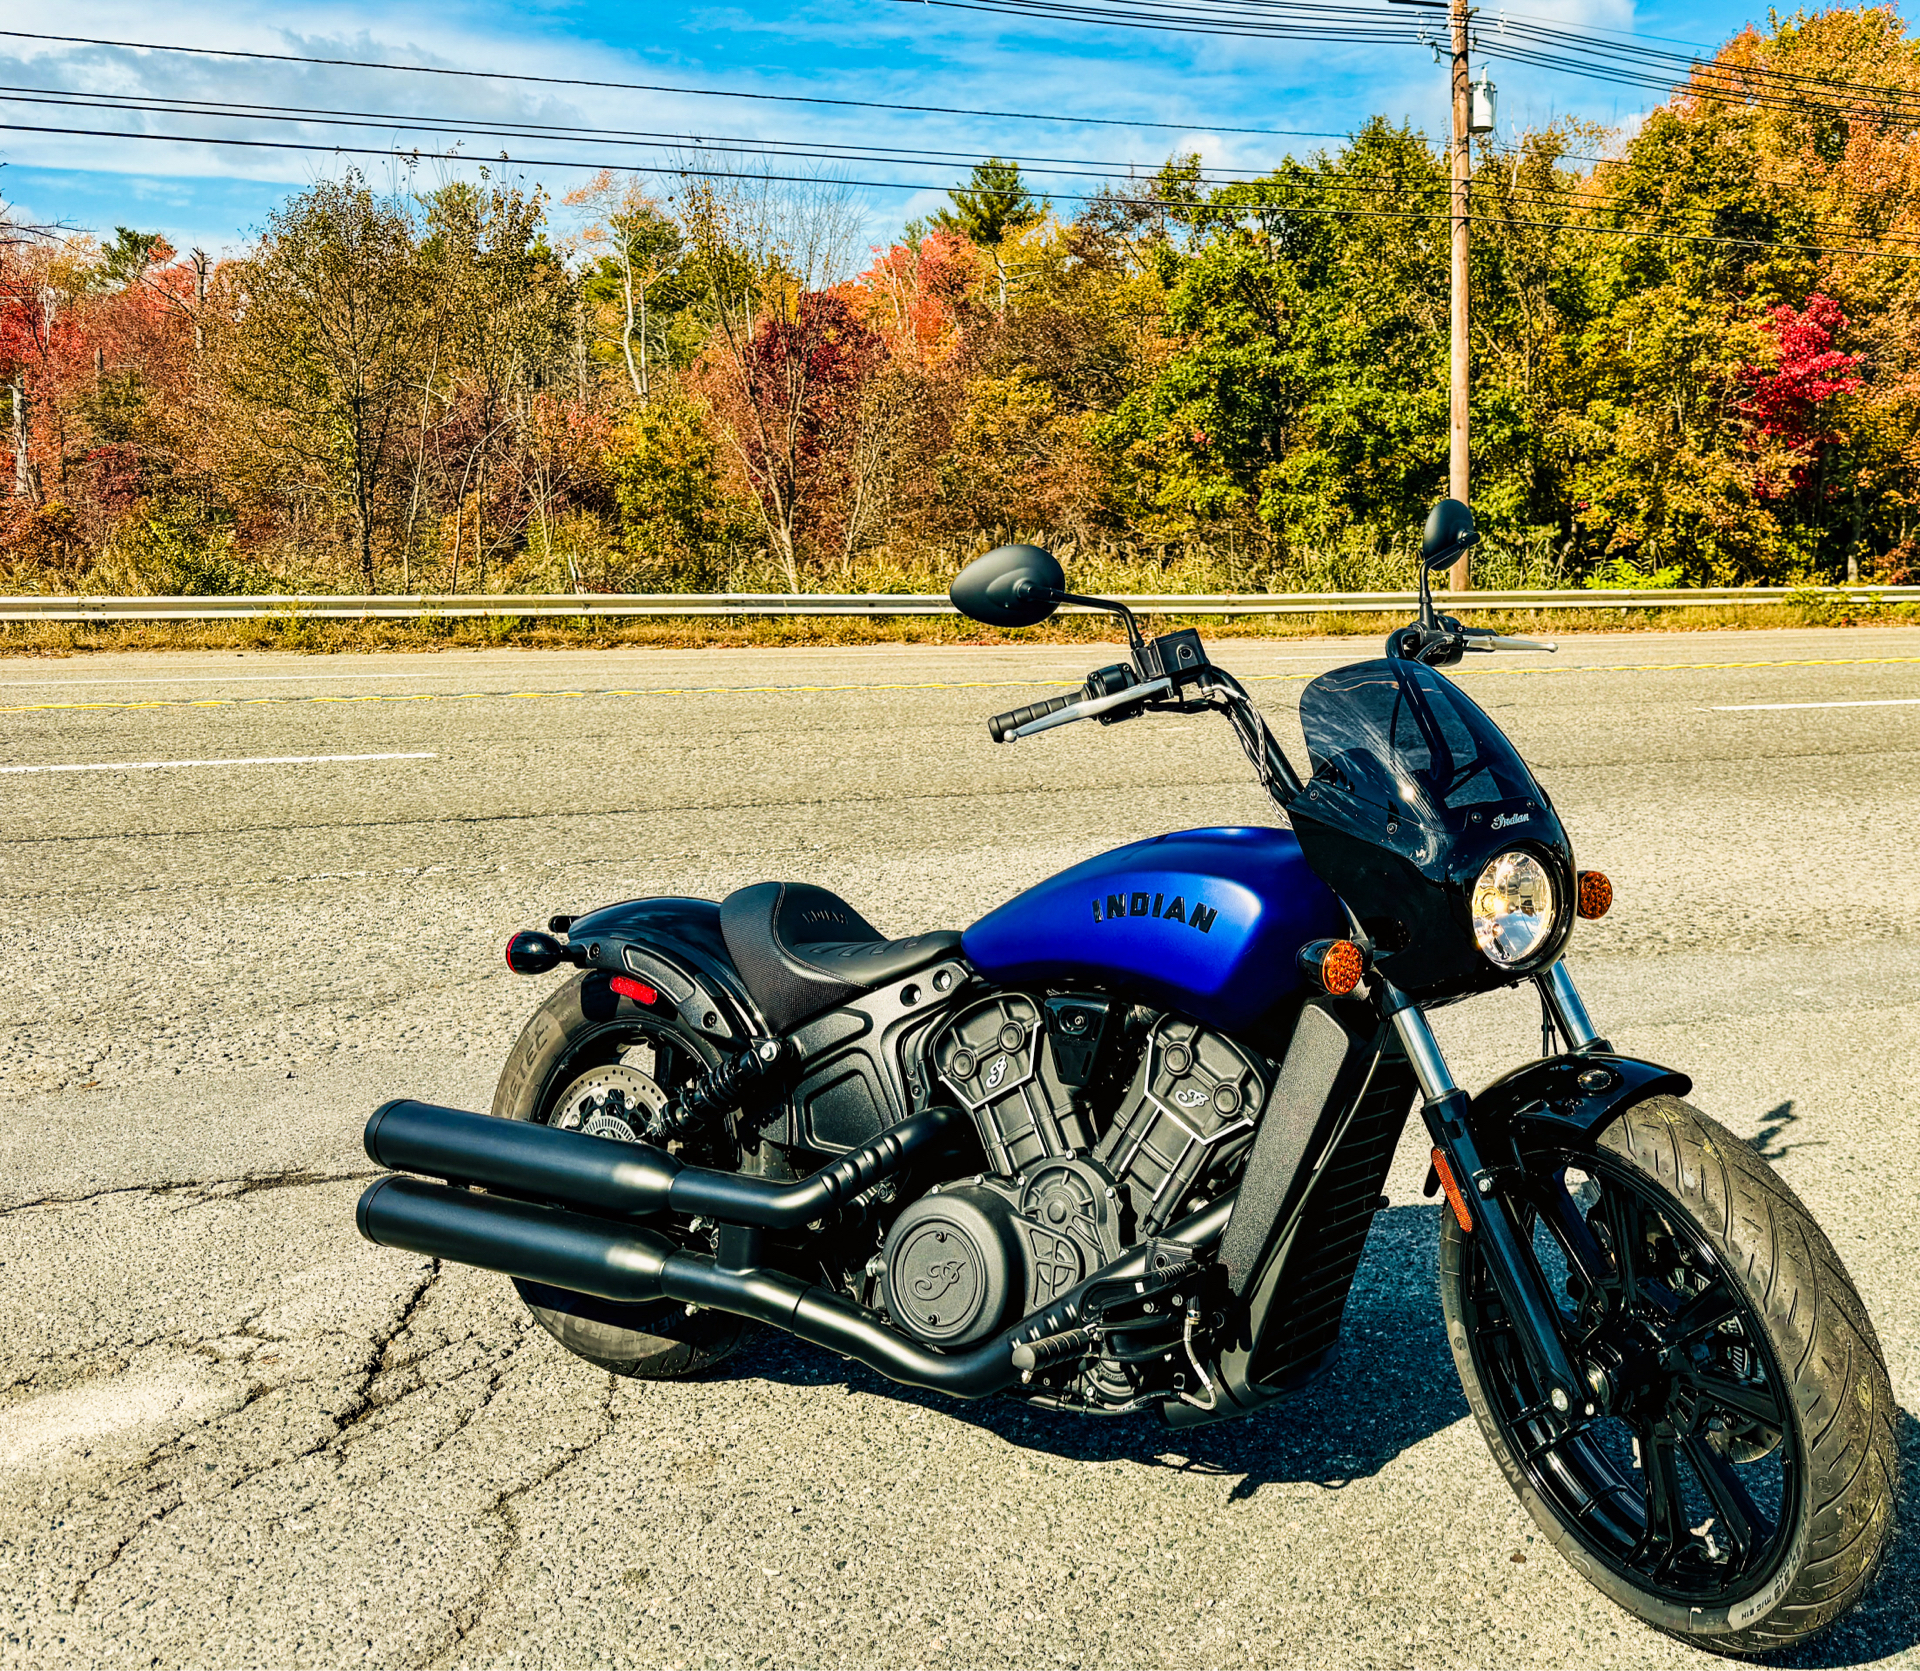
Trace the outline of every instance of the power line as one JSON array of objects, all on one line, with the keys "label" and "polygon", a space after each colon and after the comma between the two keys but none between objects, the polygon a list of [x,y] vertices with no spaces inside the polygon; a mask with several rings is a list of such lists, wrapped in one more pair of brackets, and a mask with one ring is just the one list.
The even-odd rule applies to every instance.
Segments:
[{"label": "power line", "polygon": [[[514,138],[557,138],[570,144],[602,139],[663,150],[694,149],[707,154],[764,156],[826,162],[884,162],[903,167],[948,168],[974,153],[908,151],[898,148],[837,145],[822,149],[795,140],[636,134],[631,130],[566,130],[548,124],[516,123],[480,127],[435,114],[400,117],[387,113],[342,111],[283,105],[239,104],[209,100],[163,100],[156,97],[100,98],[58,90],[0,86],[0,102],[52,104],[56,108],[91,108],[151,115],[212,115],[234,120],[303,122],[390,131],[475,134]],[[1253,186],[1292,197],[1439,197],[1448,189],[1444,180],[1322,175],[1286,179],[1269,170],[1215,168],[1203,169],[1191,182],[1197,187]],[[1084,158],[1019,158],[1009,158],[1041,176],[1072,178],[1154,177],[1146,165]],[[1631,200],[1574,187],[1563,190],[1513,186],[1503,192],[1505,200],[1539,203],[1576,212],[1635,207]],[[1895,237],[1852,225],[1828,223],[1826,228],[1850,236]]]},{"label": "power line", "polygon": [[[434,114],[410,114],[137,95],[97,95],[57,89],[0,85],[0,103],[43,104],[66,109],[95,109],[136,114],[206,116],[249,121],[283,121],[406,132],[452,133],[491,137],[548,139],[573,144],[604,142],[654,149],[744,150],[799,155],[823,161],[887,161],[909,166],[946,167],[979,160],[980,150],[947,151],[772,138],[581,127],[509,121],[471,122]],[[1045,174],[1111,176],[1149,167],[1141,163],[1083,158],[1013,156],[1002,159]],[[1264,170],[1213,166],[1206,173],[1219,177],[1258,177]]]},{"label": "power line", "polygon": [[480,71],[438,66],[202,47],[102,38],[76,37],[15,30],[0,30],[0,37],[193,56],[364,69],[455,78],[620,91],[638,91],[754,101],[795,103],[846,108],[1045,122],[1054,124],[1138,128],[1184,133],[1199,132],[1284,137],[1346,138],[1345,134],[1331,131],[1252,128],[1094,117],[858,100],[812,95],[783,94],[570,77],[541,76],[500,71]]},{"label": "power line", "polygon": [[[1703,55],[1673,52],[1506,16],[1494,31],[1482,23],[1474,28],[1475,50],[1483,56],[1669,94],[1676,92],[1727,98],[1778,108],[1824,108],[1840,113],[1920,115],[1920,94],[1879,83],[1858,82],[1761,65],[1731,65]],[[1430,44],[1420,11],[1381,12],[1355,6],[1315,6],[1295,0],[900,0],[955,9],[1163,32],[1270,38],[1311,38],[1407,45]]]},{"label": "power line", "polygon": [[[599,170],[610,165],[585,159],[512,157],[484,158],[458,152],[397,151],[385,148],[272,140],[0,123],[0,131],[52,134],[379,158],[409,166],[426,161],[533,168],[549,167]],[[1668,232],[1649,229],[1487,216],[1475,218],[1487,223],[1540,227],[1558,232],[1752,249],[1780,249],[1813,254],[1847,254],[1920,260],[1920,249],[1855,248],[1786,240]],[[1218,206],[1160,201],[1147,205],[1174,214],[1191,214],[1199,218],[1268,209],[1340,219],[1442,222],[1450,218],[1447,210],[1388,210],[1255,202]],[[811,185],[820,183],[819,176],[789,175],[676,165],[659,171],[678,177]],[[855,188],[910,192],[926,188],[900,182],[830,178],[829,183]],[[1113,194],[1059,194],[1062,201],[1087,202],[1113,201]]]}]

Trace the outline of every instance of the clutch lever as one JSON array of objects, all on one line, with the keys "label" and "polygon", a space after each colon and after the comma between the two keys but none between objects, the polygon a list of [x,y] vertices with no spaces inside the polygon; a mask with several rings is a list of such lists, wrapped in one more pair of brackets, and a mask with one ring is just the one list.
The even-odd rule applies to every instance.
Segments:
[{"label": "clutch lever", "polygon": [[1092,718],[1130,704],[1145,702],[1172,693],[1172,682],[1165,677],[1143,684],[1135,685],[1108,696],[1086,699],[1034,720],[1008,733],[1005,740],[1016,740],[1084,719]]},{"label": "clutch lever", "polygon": [[1557,641],[1540,641],[1504,635],[1488,630],[1463,629],[1464,649],[1476,653],[1492,653],[1498,651],[1534,651],[1557,654]]}]

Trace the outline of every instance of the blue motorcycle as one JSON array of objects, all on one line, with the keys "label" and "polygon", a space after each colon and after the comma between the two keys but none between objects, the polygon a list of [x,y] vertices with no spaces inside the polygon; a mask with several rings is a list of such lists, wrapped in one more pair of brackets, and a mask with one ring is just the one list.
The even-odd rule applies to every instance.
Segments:
[{"label": "blue motorcycle", "polygon": [[[371,1241],[507,1274],[542,1325],[572,1353],[623,1376],[696,1375],[767,1323],[905,1383],[968,1399],[998,1394],[1089,1416],[1154,1411],[1174,1427],[1244,1416],[1303,1388],[1326,1368],[1391,1159],[1416,1105],[1432,1148],[1426,1193],[1440,1197],[1439,1298],[1465,1395],[1499,1466],[1539,1526],[1584,1577],[1646,1622],[1718,1652],[1770,1651],[1820,1630],[1859,1599],[1890,1535],[1895,1486],[1894,1400],[1874,1330],[1830,1240],[1747,1144],[1685,1102],[1687,1076],[1616,1052],[1595,1027],[1562,960],[1576,919],[1605,913],[1611,884],[1581,869],[1551,799],[1489,716],[1438,670],[1472,653],[1552,647],[1470,630],[1435,611],[1427,579],[1477,540],[1466,506],[1443,500],[1425,529],[1419,620],[1389,636],[1385,655],[1322,675],[1300,697],[1307,772],[1290,762],[1242,686],[1188,629],[1148,639],[1121,603],[1069,594],[1059,563],[1034,546],[1001,547],[968,567],[951,588],[963,613],[1001,628],[1034,625],[1070,601],[1121,616],[1132,652],[1072,692],[990,720],[995,743],[1160,714],[1218,713],[1233,729],[1285,825],[1190,830],[1127,844],[1044,881],[963,930],[892,940],[825,888],[771,880],[725,898],[631,900],[512,937],[506,961],[529,976],[569,968],[515,1043],[488,1116],[401,1100],[377,1110],[364,1141],[385,1176],[362,1195],[357,1224]],[[1456,1085],[1426,1017],[1434,1006],[1525,983],[1541,1000],[1542,1053],[1472,1096]]]}]

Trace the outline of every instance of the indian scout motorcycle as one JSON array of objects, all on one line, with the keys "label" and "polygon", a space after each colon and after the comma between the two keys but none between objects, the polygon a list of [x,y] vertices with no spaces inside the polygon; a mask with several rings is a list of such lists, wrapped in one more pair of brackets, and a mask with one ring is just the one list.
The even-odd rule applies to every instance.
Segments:
[{"label": "indian scout motorcycle", "polygon": [[[359,1200],[358,1229],[374,1242],[508,1274],[543,1326],[579,1357],[623,1376],[683,1377],[715,1364],[758,1320],[917,1387],[1103,1416],[1155,1409],[1174,1427],[1246,1415],[1302,1387],[1330,1364],[1350,1287],[1404,1122],[1417,1101],[1432,1147],[1427,1194],[1440,1193],[1439,1296],[1465,1396],[1497,1461],[1531,1516],[1584,1577],[1644,1621],[1721,1653],[1772,1650],[1824,1627],[1859,1599],[1890,1536],[1896,1459],[1889,1380],[1874,1330],[1832,1244],[1789,1189],[1743,1141],[1685,1102],[1686,1075],[1617,1053],[1597,1031],[1561,959],[1576,918],[1602,915],[1613,891],[1603,874],[1580,870],[1549,795],[1487,714],[1437,670],[1478,651],[1553,648],[1464,628],[1435,612],[1427,578],[1477,541],[1467,507],[1443,500],[1425,528],[1418,621],[1390,635],[1384,656],[1318,676],[1299,700],[1310,771],[1303,781],[1246,693],[1189,629],[1146,640],[1123,604],[1068,594],[1060,564],[1035,546],[1006,546],[970,564],[951,588],[961,612],[999,628],[1036,625],[1066,601],[1119,614],[1132,654],[1071,692],[990,720],[996,743],[1155,713],[1224,715],[1289,827],[1195,829],[1124,845],[1042,882],[965,929],[891,941],[824,887],[765,881],[721,900],[642,898],[513,936],[506,961],[527,975],[573,966],[515,1044],[488,1117],[402,1100],[377,1110],[364,1141],[386,1176]],[[1542,1054],[1471,1097],[1455,1083],[1426,1017],[1433,1007],[1526,982],[1542,1002]]]}]

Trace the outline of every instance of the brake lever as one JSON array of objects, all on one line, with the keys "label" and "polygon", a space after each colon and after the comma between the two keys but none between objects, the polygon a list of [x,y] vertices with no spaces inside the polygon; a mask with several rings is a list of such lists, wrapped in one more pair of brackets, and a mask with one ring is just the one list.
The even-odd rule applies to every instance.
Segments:
[{"label": "brake lever", "polygon": [[1130,704],[1147,702],[1158,696],[1170,694],[1173,688],[1170,680],[1165,677],[1103,697],[1085,700],[1031,722],[1007,734],[1007,740],[1016,740],[1083,719],[1092,718]]},{"label": "brake lever", "polygon": [[1504,650],[1557,653],[1557,641],[1538,641],[1504,635],[1488,630],[1464,629],[1462,635],[1465,640],[1464,650],[1476,653],[1491,653]]}]

